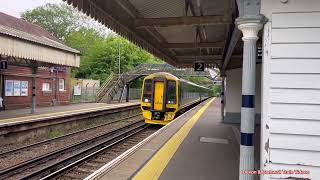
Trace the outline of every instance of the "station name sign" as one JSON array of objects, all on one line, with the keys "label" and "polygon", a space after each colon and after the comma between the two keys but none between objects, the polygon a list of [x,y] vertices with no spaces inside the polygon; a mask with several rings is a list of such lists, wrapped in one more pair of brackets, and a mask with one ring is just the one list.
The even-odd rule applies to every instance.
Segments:
[{"label": "station name sign", "polygon": [[54,67],[53,67],[50,69],[54,72],[66,72],[66,67],[62,67],[56,66]]}]

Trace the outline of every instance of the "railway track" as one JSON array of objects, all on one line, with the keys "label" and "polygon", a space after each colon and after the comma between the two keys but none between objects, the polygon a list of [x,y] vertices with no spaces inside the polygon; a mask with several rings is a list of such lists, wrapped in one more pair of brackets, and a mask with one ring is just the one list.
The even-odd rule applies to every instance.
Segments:
[{"label": "railway track", "polygon": [[122,121],[129,120],[133,121],[134,118],[138,118],[142,116],[140,114],[136,114],[125,118],[116,120],[101,124],[91,127],[77,131],[73,132],[57,137],[48,139],[38,142],[27,145],[20,147],[7,151],[0,153],[0,158],[14,154],[18,154],[19,152],[29,150],[27,149],[33,148],[39,146],[43,146],[47,144],[55,142],[67,137],[69,137],[75,135],[79,133],[87,132],[98,128],[101,127],[110,125],[114,123]]},{"label": "railway track", "polygon": [[[103,106],[98,108],[80,109],[75,112],[65,113],[61,112],[60,114],[49,116],[50,114],[38,117],[32,117],[24,119],[19,117],[17,120],[10,120],[10,118],[8,122],[5,121],[0,124],[0,133],[2,137],[7,137],[3,139],[1,144],[6,144],[0,150],[0,152],[5,152],[17,147],[15,144],[22,146],[32,142],[35,139],[43,139],[48,136],[48,132],[53,131],[53,136],[55,133],[67,132],[71,132],[69,128],[81,128],[88,125],[88,118],[94,124],[98,124],[102,123],[106,119],[116,119],[120,117],[126,117],[135,114],[141,113],[140,107],[139,103],[129,103],[127,104],[113,105],[107,106]],[[54,130],[60,131],[56,132]]]},{"label": "railway track", "polygon": [[140,142],[159,129],[158,127],[150,126],[149,127],[135,134],[130,137],[116,143],[111,146],[105,148],[104,150],[94,154],[72,165],[68,168],[59,172],[51,174],[42,179],[57,179],[61,180],[78,179],[83,179],[88,176],[92,173],[124,152]]},{"label": "railway track", "polygon": [[138,121],[124,126],[120,128],[106,133],[93,138],[89,139],[83,141],[63,148],[27,161],[9,168],[0,171],[0,179],[29,179],[52,178],[62,174],[67,171],[84,162],[104,151],[113,147],[118,144],[148,128],[148,126],[142,121]]}]

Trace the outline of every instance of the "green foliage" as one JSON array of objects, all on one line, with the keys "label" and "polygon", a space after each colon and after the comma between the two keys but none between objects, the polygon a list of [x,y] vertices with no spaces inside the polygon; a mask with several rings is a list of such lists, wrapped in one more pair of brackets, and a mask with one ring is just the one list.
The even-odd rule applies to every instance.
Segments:
[{"label": "green foliage", "polygon": [[221,93],[221,85],[214,85],[213,88],[214,96],[216,96]]},{"label": "green foliage", "polygon": [[49,131],[47,135],[49,139],[50,138],[54,138],[59,137],[64,135],[64,131],[60,129],[56,129]]},{"label": "green foliage", "polygon": [[78,50],[82,53],[80,54],[86,54],[95,44],[103,42],[104,38],[101,34],[94,29],[92,28],[81,27],[79,30],[71,31],[66,40],[66,45]]},{"label": "green foliage", "polygon": [[37,24],[53,34],[55,36],[62,40],[66,39],[69,33],[77,28],[80,16],[79,15],[73,8],[67,5],[63,4],[51,4],[49,3],[47,4],[25,12],[21,15],[22,19],[23,19],[32,23]]},{"label": "green foliage", "polygon": [[131,43],[122,37],[109,33],[106,36],[108,30],[102,28],[102,25],[98,25],[94,23],[89,18],[70,6],[63,4],[47,4],[25,12],[20,16],[24,19],[32,23],[38,24],[57,37],[62,40],[69,46],[80,51],[82,56],[81,59],[80,68],[73,68],[71,76],[78,78],[85,78],[98,79],[104,81],[109,76],[110,72],[118,73],[119,46],[120,48],[121,72],[127,71],[142,63],[164,63],[147,52]]},{"label": "green foliage", "polygon": [[[161,63],[161,61],[123,38],[114,35],[110,35],[106,37],[92,38],[92,29],[85,30],[83,29],[80,31],[74,32],[73,39],[72,41],[78,43],[70,43],[69,45],[74,48],[79,48],[82,53],[81,64],[80,68],[74,69],[74,76],[78,78],[87,78],[105,80],[109,76],[110,72],[118,73],[119,63],[118,64],[119,56],[119,47],[120,49],[120,66],[121,72],[125,72],[129,70],[142,63]],[[84,34],[85,31],[91,31],[89,32]],[[79,46],[80,47],[75,47],[74,44]]]}]

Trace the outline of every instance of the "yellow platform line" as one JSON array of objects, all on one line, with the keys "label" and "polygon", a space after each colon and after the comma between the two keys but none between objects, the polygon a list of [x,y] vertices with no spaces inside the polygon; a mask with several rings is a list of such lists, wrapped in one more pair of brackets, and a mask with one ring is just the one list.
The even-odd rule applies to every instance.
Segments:
[{"label": "yellow platform line", "polygon": [[132,179],[135,180],[154,180],[158,179],[161,174],[178,148],[186,137],[191,129],[205,111],[213,101],[216,98],[214,98],[207,103],[193,116],[192,116],[188,122],[184,124],[182,128],[171,138],[166,143],[146,164],[146,165],[142,167]]},{"label": "yellow platform line", "polygon": [[74,110],[65,111],[50,113],[36,115],[24,116],[14,118],[0,119],[0,122],[6,121],[10,122],[18,120],[30,120],[40,118],[44,118],[53,116],[66,115],[72,113],[91,112],[89,111],[102,110],[108,108],[114,108],[121,107],[124,105],[120,104],[119,105],[103,106],[96,107],[90,108],[86,108]]}]

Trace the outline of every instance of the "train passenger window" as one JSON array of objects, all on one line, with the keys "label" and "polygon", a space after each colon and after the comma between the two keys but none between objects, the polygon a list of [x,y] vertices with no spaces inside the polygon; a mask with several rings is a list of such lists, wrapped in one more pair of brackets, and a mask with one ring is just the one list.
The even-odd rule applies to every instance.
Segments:
[{"label": "train passenger window", "polygon": [[150,79],[148,79],[144,81],[143,97],[142,98],[143,102],[147,102],[147,103],[151,101],[152,91],[152,80]]},{"label": "train passenger window", "polygon": [[176,82],[174,81],[168,81],[167,86],[167,103],[170,104],[176,104]]}]

